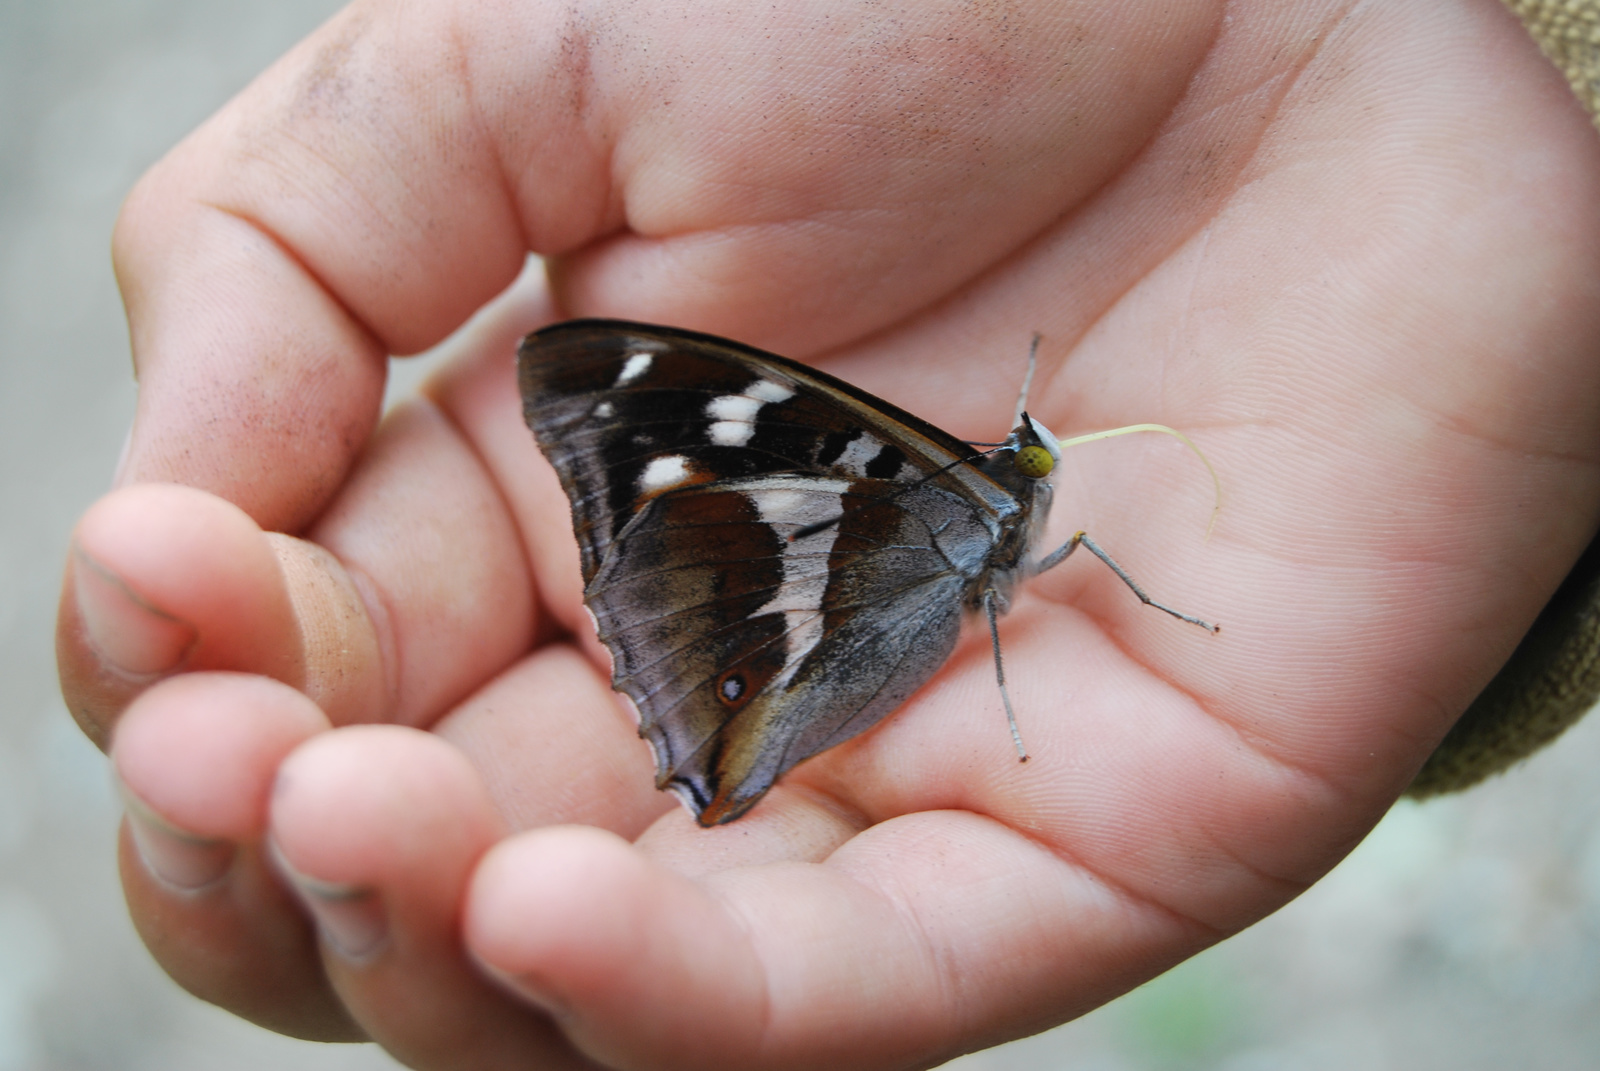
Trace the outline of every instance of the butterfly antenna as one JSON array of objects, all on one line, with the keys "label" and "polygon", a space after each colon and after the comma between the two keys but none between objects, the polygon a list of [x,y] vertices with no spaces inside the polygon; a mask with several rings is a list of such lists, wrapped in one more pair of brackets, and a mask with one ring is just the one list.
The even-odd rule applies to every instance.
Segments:
[{"label": "butterfly antenna", "polygon": [[1024,411],[1037,366],[1037,351],[1043,336],[1036,332],[1032,338],[1029,353],[1026,373],[1016,405],[1011,427],[1015,428],[1021,425]]},{"label": "butterfly antenna", "polygon": [[996,592],[991,588],[985,592],[984,605],[990,629],[995,662],[996,676],[1012,739],[1018,755],[1019,762],[1027,762],[1028,754],[1023,743],[1006,686],[998,627],[998,613]]}]

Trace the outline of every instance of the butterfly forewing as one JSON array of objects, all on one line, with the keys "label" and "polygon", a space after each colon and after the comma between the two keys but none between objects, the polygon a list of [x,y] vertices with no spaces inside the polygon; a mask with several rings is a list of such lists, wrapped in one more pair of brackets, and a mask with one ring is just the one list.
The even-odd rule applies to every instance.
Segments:
[{"label": "butterfly forewing", "polygon": [[847,478],[869,477],[914,482],[931,478],[1002,516],[1016,509],[1010,493],[970,466],[954,464],[973,452],[963,441],[850,385],[782,357],[706,335],[624,322],[595,320],[559,324],[528,336],[520,352],[519,377],[526,418],[572,501],[585,581],[592,579],[611,541],[645,501],[664,488],[771,473],[802,472]]}]

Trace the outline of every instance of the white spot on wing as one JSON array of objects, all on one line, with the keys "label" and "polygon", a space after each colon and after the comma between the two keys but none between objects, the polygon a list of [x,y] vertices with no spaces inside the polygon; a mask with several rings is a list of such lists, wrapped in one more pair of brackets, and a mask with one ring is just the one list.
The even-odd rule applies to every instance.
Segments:
[{"label": "white spot on wing", "polygon": [[736,395],[724,395],[713,398],[707,405],[705,414],[713,421],[708,429],[708,437],[714,445],[742,447],[747,445],[754,434],[757,415],[763,405],[782,402],[793,396],[795,391],[785,385],[765,379],[757,379]]},{"label": "white spot on wing", "polygon": [[614,385],[619,388],[629,384],[648,372],[653,363],[653,354],[641,352],[631,354],[627,359]]},{"label": "white spot on wing", "polygon": [[719,396],[715,398],[707,405],[706,414],[718,420],[752,420],[763,403],[744,394]]},{"label": "white spot on wing", "polygon": [[614,407],[610,401],[602,401],[593,409],[592,416],[598,419],[610,419],[614,414]]},{"label": "white spot on wing", "polygon": [[754,433],[754,423],[750,421],[717,421],[709,426],[708,435],[713,445],[740,447],[746,446]]},{"label": "white spot on wing", "polygon": [[785,401],[794,396],[795,392],[792,388],[770,380],[759,379],[745,389],[744,394],[762,403],[777,403]]},{"label": "white spot on wing", "polygon": [[638,477],[637,484],[638,493],[642,495],[653,495],[688,482],[694,474],[687,458],[677,455],[664,455],[652,459]]},{"label": "white spot on wing", "polygon": [[841,468],[858,476],[866,476],[866,467],[882,450],[883,444],[871,435],[863,433],[852,440],[834,464],[834,467]]},{"label": "white spot on wing", "polygon": [[[809,654],[824,637],[823,605],[829,574],[829,554],[838,535],[838,525],[831,525],[785,544],[782,553],[782,582],[770,600],[756,611],[756,615],[781,612],[785,619],[785,665],[771,685],[784,688]],[[849,486],[846,481],[809,479],[792,487],[751,488],[745,492],[763,522],[774,526],[782,533],[837,518],[842,512],[842,492]]]}]

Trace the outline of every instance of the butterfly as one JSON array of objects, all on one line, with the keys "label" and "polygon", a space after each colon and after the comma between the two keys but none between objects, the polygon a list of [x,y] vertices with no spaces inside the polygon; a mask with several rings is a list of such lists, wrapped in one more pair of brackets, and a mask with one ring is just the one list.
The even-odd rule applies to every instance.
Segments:
[{"label": "butterfly", "polygon": [[1143,602],[1215,633],[1217,627],[1151,600],[1117,563],[1083,532],[1040,560],[1028,558],[1051,505],[1050,472],[1060,458],[1061,443],[1019,406],[1016,425],[1004,442],[983,450],[827,373],[739,343],[692,331],[613,320],[574,320],[526,336],[517,360],[525,419],[570,500],[588,609],[613,660],[613,687],[633,701],[657,765],[657,787],[674,791],[704,827],[744,815],[792,766],[869,729],[919,689],[951,655],[967,612],[988,617],[1002,697],[1019,757],[1026,756],[1005,689],[997,622],[1018,582],[1060,563],[1081,545],[1106,562]]}]

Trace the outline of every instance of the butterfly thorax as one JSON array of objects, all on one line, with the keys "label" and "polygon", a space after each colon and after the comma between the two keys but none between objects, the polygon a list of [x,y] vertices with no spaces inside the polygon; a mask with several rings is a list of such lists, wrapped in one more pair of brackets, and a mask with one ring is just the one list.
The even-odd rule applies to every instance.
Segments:
[{"label": "butterfly thorax", "polygon": [[[980,609],[988,591],[994,591],[1002,608],[1008,607],[1012,591],[1028,574],[1027,566],[1032,549],[1044,532],[1053,498],[1053,487],[1047,477],[1060,455],[1054,435],[1024,414],[1022,421],[1000,446],[973,464],[975,468],[1008,492],[1017,507],[999,519],[999,532],[983,573],[971,580],[964,593],[964,602],[970,610]],[[1043,453],[1041,458],[1026,451]]]}]

